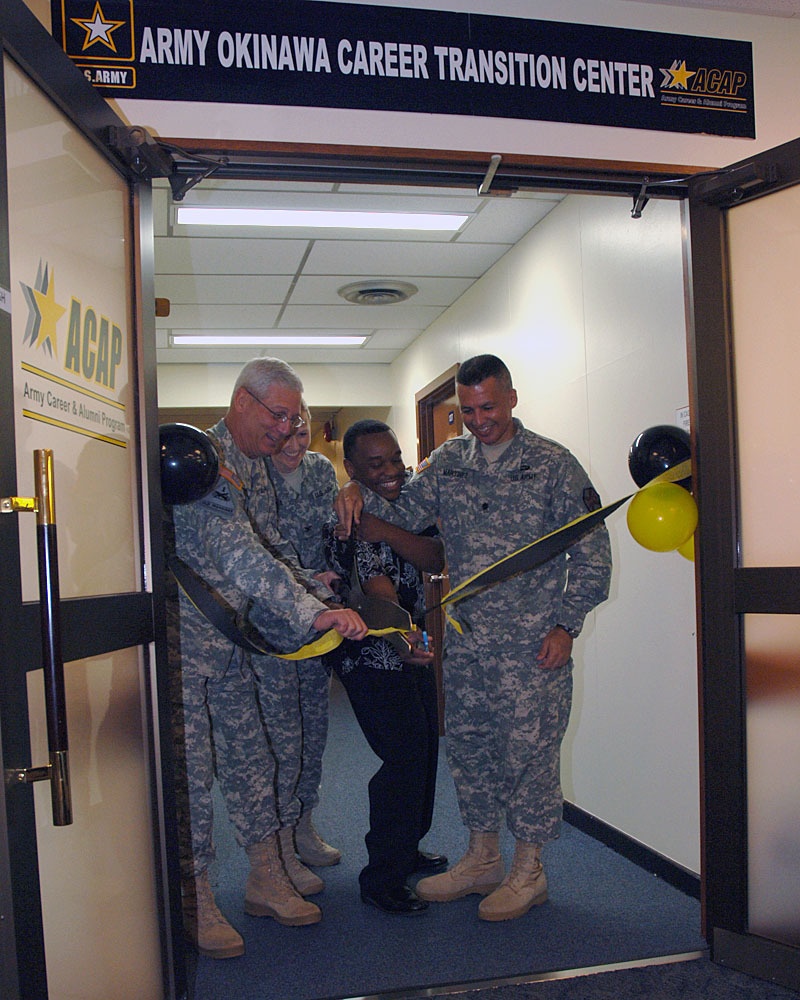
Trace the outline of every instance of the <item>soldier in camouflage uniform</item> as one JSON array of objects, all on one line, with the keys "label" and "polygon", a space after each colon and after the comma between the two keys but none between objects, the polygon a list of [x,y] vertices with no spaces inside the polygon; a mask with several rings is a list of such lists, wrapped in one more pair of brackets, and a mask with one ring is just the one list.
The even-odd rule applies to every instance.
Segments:
[{"label": "soldier in camouflage uniform", "polygon": [[[311,434],[311,413],[305,405],[302,412],[305,423],[286,443],[281,451],[266,460],[267,469],[274,489],[277,503],[277,528],[281,536],[290,544],[299,564],[330,584],[339,579],[327,570],[323,545],[322,526],[329,519],[338,488],[334,466],[324,455],[308,451]],[[296,662],[302,731],[300,744],[299,777],[295,792],[300,811],[294,830],[294,846],[300,858],[306,865],[329,866],[341,861],[341,852],[324,841],[314,827],[312,813],[319,801],[323,754],[327,740],[330,676],[322,660],[316,658]]]},{"label": "soldier in camouflage uniform", "polygon": [[[296,673],[286,660],[248,654],[217,630],[181,591],[177,608],[170,608],[169,641],[173,683],[173,714],[180,776],[178,802],[186,929],[204,955],[220,958],[243,954],[243,940],[217,909],[208,879],[208,867],[214,856],[212,782],[216,774],[239,843],[245,848],[251,865],[245,892],[245,910],[252,915],[270,916],[286,926],[318,922],[321,911],[296,891],[289,859],[282,859],[277,832],[281,824],[275,795],[276,767],[261,721],[256,686],[275,675],[276,699],[292,689],[291,675]],[[211,493],[196,502],[173,507],[175,553],[240,619],[254,625],[275,646],[289,652],[332,627],[348,638],[363,638],[367,626],[351,611],[328,606],[322,601],[331,591],[282,559],[269,543],[281,544],[279,536],[270,537],[260,526],[274,516],[274,495],[263,459],[281,448],[300,421],[302,385],[293,370],[277,359],[259,359],[246,365],[237,380],[226,417],[208,432],[220,452],[220,478]]]},{"label": "soldier in camouflage uniform", "polygon": [[[610,545],[604,524],[585,534],[562,555],[452,606],[451,614],[463,631],[448,627],[444,660],[447,749],[463,819],[471,835],[467,853],[450,871],[419,881],[416,892],[425,900],[448,901],[474,892],[485,896],[478,913],[483,920],[514,919],[547,899],[547,884],[540,857],[541,845],[558,836],[561,816],[560,747],[569,717],[572,689],[572,646],[587,613],[607,598],[611,571]],[[438,517],[447,550],[450,579],[455,586],[523,546],[600,506],[600,501],[585,471],[567,449],[528,430],[511,413],[518,400],[505,364],[490,354],[464,361],[457,374],[457,394],[467,432],[435,449],[393,505],[381,504],[373,493],[364,497],[364,509],[413,530]],[[499,851],[499,829],[503,818],[516,841],[514,861],[507,875]],[[343,522],[348,525],[360,506],[355,485],[348,484],[336,504]]]}]

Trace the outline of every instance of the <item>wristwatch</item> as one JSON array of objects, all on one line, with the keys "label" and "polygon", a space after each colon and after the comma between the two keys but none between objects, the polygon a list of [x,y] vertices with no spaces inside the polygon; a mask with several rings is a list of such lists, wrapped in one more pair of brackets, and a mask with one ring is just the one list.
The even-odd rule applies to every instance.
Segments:
[{"label": "wristwatch", "polygon": [[580,629],[575,629],[561,623],[557,623],[556,627],[561,629],[567,633],[573,640],[580,634]]}]

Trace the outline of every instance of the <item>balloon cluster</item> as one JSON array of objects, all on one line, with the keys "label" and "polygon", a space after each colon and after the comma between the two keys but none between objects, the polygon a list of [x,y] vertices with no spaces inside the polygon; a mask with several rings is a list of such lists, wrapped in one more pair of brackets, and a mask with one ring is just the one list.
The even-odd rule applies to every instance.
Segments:
[{"label": "balloon cluster", "polygon": [[170,423],[159,426],[161,473],[161,486],[163,502],[168,505],[176,505],[192,503],[207,495],[216,483],[219,473],[219,461],[217,452],[210,438],[205,433],[190,425],[181,423]]},{"label": "balloon cluster", "polygon": [[694,534],[698,520],[698,509],[690,491],[691,479],[683,480],[679,483],[653,482],[657,477],[691,457],[689,436],[684,430],[668,425],[657,425],[640,433],[630,447],[628,461],[630,473],[640,490],[632,498],[627,511],[627,524],[632,537],[646,549],[662,552],[676,550],[688,560],[694,558]]}]

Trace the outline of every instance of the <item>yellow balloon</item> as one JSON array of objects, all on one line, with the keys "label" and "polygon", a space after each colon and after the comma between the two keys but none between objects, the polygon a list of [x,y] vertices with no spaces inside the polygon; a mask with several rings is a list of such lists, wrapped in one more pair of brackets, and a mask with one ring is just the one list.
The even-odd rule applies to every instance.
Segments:
[{"label": "yellow balloon", "polygon": [[694,534],[692,534],[686,541],[677,547],[678,553],[689,561],[694,561],[695,555],[695,547]]},{"label": "yellow balloon", "polygon": [[694,499],[688,491],[674,483],[660,483],[642,488],[632,499],[627,510],[627,524],[632,537],[645,548],[654,551],[670,551],[685,543],[693,534],[697,525],[698,513]]}]

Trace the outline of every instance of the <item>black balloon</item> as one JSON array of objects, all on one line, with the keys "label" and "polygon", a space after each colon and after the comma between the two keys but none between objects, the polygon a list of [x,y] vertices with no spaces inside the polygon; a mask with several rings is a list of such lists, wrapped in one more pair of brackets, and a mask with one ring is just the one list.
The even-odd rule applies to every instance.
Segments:
[{"label": "black balloon", "polygon": [[[636,485],[642,487],[656,477],[691,457],[690,439],[686,431],[676,426],[666,425],[658,425],[640,432],[630,447],[628,459],[629,470]],[[686,481],[682,481],[680,485],[684,485]]]},{"label": "black balloon", "polygon": [[210,438],[205,433],[190,425],[181,423],[170,423],[159,426],[162,496],[164,503],[171,505],[192,503],[208,494],[216,482],[219,474],[219,461],[217,452]]}]

